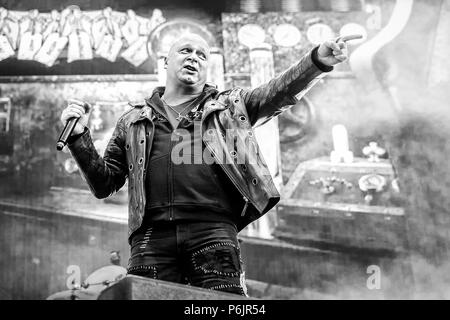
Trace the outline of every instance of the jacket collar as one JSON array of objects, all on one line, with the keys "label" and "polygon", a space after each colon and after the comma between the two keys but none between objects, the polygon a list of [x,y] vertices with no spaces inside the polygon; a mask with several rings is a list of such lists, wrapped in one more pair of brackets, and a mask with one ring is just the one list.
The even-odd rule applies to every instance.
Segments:
[{"label": "jacket collar", "polygon": [[132,124],[141,121],[145,119],[152,120],[153,116],[153,113],[151,108],[147,105],[143,105],[138,112],[134,113],[131,118],[130,124]]},{"label": "jacket collar", "polygon": [[[152,102],[152,97],[157,93],[160,97],[164,92],[166,87],[156,87],[153,91],[151,96],[145,98],[145,104],[143,104],[139,112],[136,112],[131,119],[131,124],[147,119],[151,121],[154,117],[152,108],[150,106]],[[218,91],[215,86],[207,83],[204,87],[203,92],[205,98],[212,95],[216,94]],[[207,104],[205,109],[203,118],[208,114],[218,109],[224,108],[220,103],[216,104],[212,102],[211,104]]]},{"label": "jacket collar", "polygon": [[205,102],[204,110],[202,116],[202,122],[209,115],[215,111],[222,110],[226,109],[226,105],[218,100],[211,100],[206,103]]},{"label": "jacket collar", "polygon": [[[206,83],[204,86],[202,95],[203,93],[206,97],[206,95],[212,95],[218,93],[217,86],[214,84],[210,83]],[[165,87],[161,86],[155,88],[150,96],[145,99],[148,104],[147,100],[148,101],[150,101],[154,94],[159,94],[157,95],[161,96],[163,95],[165,91]]]}]

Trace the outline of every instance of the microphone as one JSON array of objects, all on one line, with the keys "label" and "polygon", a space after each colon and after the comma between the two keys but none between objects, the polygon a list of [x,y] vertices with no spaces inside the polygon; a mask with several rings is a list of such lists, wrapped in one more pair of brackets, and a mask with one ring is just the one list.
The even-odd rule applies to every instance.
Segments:
[{"label": "microphone", "polygon": [[[69,138],[79,119],[74,117],[75,118],[71,118],[67,121],[65,126],[57,142],[56,147],[57,150],[60,151],[65,147],[67,143],[67,139]],[[83,106],[85,113],[89,112],[90,107],[88,103],[84,103]]]}]

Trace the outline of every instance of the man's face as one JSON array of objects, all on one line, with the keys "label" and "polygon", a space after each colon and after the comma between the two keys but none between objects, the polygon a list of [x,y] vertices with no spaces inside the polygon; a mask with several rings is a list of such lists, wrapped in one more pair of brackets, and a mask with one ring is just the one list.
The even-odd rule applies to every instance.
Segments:
[{"label": "man's face", "polygon": [[207,43],[199,37],[183,37],[174,44],[171,49],[166,60],[167,74],[167,81],[178,81],[188,86],[199,86],[203,87],[206,81],[209,55],[209,48]]}]

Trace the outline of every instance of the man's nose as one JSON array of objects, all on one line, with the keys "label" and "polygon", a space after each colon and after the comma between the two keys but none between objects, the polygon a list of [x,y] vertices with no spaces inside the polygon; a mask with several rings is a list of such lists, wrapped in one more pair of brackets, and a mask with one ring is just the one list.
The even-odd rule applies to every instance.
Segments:
[{"label": "man's nose", "polygon": [[188,57],[187,59],[193,61],[193,62],[197,62],[198,64],[199,58],[195,53],[191,53]]}]

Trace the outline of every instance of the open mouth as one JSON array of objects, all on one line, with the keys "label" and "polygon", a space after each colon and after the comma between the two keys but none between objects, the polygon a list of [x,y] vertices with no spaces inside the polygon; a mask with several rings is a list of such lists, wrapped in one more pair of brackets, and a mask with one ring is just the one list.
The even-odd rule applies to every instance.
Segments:
[{"label": "open mouth", "polygon": [[189,65],[185,65],[184,68],[192,72],[197,72],[197,69],[194,67]]}]

